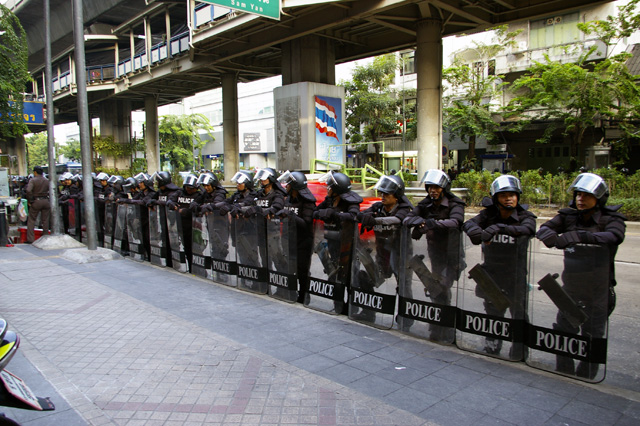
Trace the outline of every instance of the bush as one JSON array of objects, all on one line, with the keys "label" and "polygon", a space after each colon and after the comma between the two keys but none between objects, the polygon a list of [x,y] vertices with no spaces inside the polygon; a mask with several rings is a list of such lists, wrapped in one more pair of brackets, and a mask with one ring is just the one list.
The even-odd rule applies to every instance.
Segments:
[{"label": "bush", "polygon": [[636,221],[640,220],[640,199],[636,198],[609,198],[608,205],[616,205],[623,204],[619,212],[623,213],[629,221]]},{"label": "bush", "polygon": [[[521,202],[532,206],[556,208],[566,207],[572,199],[572,195],[567,190],[575,178],[580,172],[575,172],[568,174],[562,173],[555,175],[548,173],[542,175],[536,170],[529,170],[519,174],[511,173],[519,177],[523,190]],[[624,174],[615,169],[602,168],[591,171],[604,179],[610,189],[611,199],[617,199],[619,204],[624,204],[623,211],[630,219],[638,217],[640,198],[640,170],[630,176]],[[452,186],[467,188],[467,204],[471,206],[478,206],[484,196],[489,196],[491,182],[501,174],[485,171],[480,172],[472,171],[459,174]]]}]

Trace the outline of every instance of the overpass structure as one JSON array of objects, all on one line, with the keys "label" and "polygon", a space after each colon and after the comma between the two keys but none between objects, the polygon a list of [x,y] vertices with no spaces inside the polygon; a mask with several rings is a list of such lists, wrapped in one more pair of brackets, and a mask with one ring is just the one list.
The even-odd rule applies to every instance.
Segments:
[{"label": "overpass structure", "polygon": [[[335,65],[346,62],[405,49],[414,49],[417,73],[418,171],[440,167],[442,151],[441,94],[442,37],[479,31],[510,22],[549,16],[608,1],[589,0],[281,0],[281,17],[279,21],[245,12],[191,0],[84,0],[84,32],[87,72],[87,94],[91,116],[100,118],[102,135],[113,135],[116,142],[129,143],[131,110],[145,109],[147,159],[150,173],[159,168],[157,108],[212,88],[223,87],[224,169],[228,180],[238,168],[237,84],[281,74],[284,87],[304,82],[335,86]],[[74,59],[72,0],[50,0],[51,10],[54,119],[56,123],[77,121],[76,79]],[[28,35],[29,47],[29,69],[34,79],[31,96],[33,100],[44,100],[44,21],[42,0],[9,0],[6,4],[20,19]],[[309,150],[302,148],[309,142],[299,137],[287,141],[287,131],[277,132],[276,148],[286,145],[306,154],[293,158],[278,154],[278,168],[309,169]],[[237,0],[237,4],[255,3],[260,0]],[[293,126],[300,126],[299,117],[292,117]]]}]

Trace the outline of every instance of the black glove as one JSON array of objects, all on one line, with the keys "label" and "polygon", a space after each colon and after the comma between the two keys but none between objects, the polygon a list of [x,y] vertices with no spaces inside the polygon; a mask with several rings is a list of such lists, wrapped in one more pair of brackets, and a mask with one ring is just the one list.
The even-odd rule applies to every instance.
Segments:
[{"label": "black glove", "polygon": [[575,244],[580,243],[592,243],[596,242],[595,239],[591,233],[587,231],[569,231],[564,233],[559,236],[556,241],[556,247],[562,249]]},{"label": "black glove", "polygon": [[419,240],[423,234],[420,228],[421,227],[414,227],[414,228],[411,233],[411,237],[416,240]]},{"label": "black glove", "polygon": [[376,222],[375,218],[372,213],[359,213],[358,215],[358,219],[363,226],[370,228],[374,226],[375,226]]},{"label": "black glove", "polygon": [[256,215],[258,211],[258,207],[256,206],[245,206],[247,207],[243,207],[242,211],[245,218],[248,218]]},{"label": "black glove", "polygon": [[403,224],[406,226],[410,227],[415,226],[419,226],[425,222],[424,218],[423,218],[419,216],[411,216],[413,217],[408,217],[404,219]]},{"label": "black glove", "polygon": [[345,212],[334,212],[331,217],[334,222],[339,221],[347,221],[351,222],[355,221],[355,218],[353,214]]},{"label": "black glove", "polygon": [[428,219],[427,219],[424,224],[425,226],[423,227],[427,230],[433,229],[437,227],[437,223],[435,219],[430,219],[432,218]]},{"label": "black glove", "polygon": [[481,235],[481,239],[483,242],[487,242],[491,240],[493,236],[500,232],[501,228],[498,224],[494,224],[489,226],[483,230]]},{"label": "black glove", "polygon": [[192,201],[189,206],[189,209],[195,213],[197,212],[200,206],[197,202],[193,201]]},{"label": "black glove", "polygon": [[142,200],[137,199],[135,200],[131,200],[130,203],[136,205],[144,205],[144,201]]},{"label": "black glove", "polygon": [[150,199],[146,201],[146,206],[149,208],[153,208],[155,206],[156,202],[156,200],[154,199]]},{"label": "black glove", "polygon": [[334,210],[330,208],[326,208],[328,209],[321,209],[315,212],[314,213],[314,218],[316,218],[323,221],[330,221],[334,213]]},{"label": "black glove", "polygon": [[558,238],[558,234],[550,228],[546,227],[541,227],[537,233],[536,237],[543,242],[546,247],[550,248],[555,247]]},{"label": "black glove", "polygon": [[220,215],[225,215],[229,213],[232,209],[232,205],[228,204],[225,203],[219,207],[219,211]]},{"label": "black glove", "polygon": [[176,210],[177,208],[177,204],[174,202],[170,200],[169,199],[166,203],[166,205],[169,209]]}]

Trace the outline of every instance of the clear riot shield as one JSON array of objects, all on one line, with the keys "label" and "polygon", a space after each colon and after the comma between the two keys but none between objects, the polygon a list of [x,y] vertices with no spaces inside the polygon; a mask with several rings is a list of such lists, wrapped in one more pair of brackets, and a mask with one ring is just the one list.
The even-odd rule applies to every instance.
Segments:
[{"label": "clear riot shield", "polygon": [[274,218],[267,220],[267,265],[268,272],[269,294],[273,297],[289,302],[295,302],[298,296],[297,287],[297,236],[295,220],[286,217],[284,218]]},{"label": "clear riot shield", "polygon": [[113,250],[124,256],[129,256],[129,251],[127,229],[127,205],[123,204],[117,204],[116,211],[115,227],[113,237]]},{"label": "clear riot shield", "polygon": [[206,216],[208,225],[212,264],[213,280],[220,283],[234,287],[237,287],[237,277],[236,248],[232,241],[232,235],[234,235],[233,241],[235,241],[235,233],[230,232],[230,216],[228,213],[224,215],[220,215],[218,210]]},{"label": "clear riot shield", "polygon": [[534,290],[529,294],[527,341],[528,350],[525,359],[527,364],[534,367],[591,382],[600,382],[605,378],[606,368],[610,266],[609,250],[607,246],[578,244],[562,250],[554,249],[540,251],[536,259],[537,266],[533,282]]},{"label": "clear riot shield", "polygon": [[145,208],[138,205],[128,204],[126,206],[127,215],[126,213],[127,232],[130,255],[134,260],[142,262],[147,260],[148,256],[144,242],[143,232],[142,215],[141,209]]},{"label": "clear riot shield", "polygon": [[366,323],[381,329],[390,329],[393,325],[396,303],[397,288],[400,277],[401,255],[401,224],[395,225],[378,225],[368,230],[361,226],[359,236],[355,238],[351,274],[351,285],[349,297],[349,317],[354,320]]},{"label": "clear riot shield", "polygon": [[156,205],[149,208],[149,226],[150,248],[150,262],[155,265],[164,267],[168,266],[172,266],[171,259],[171,254],[169,244],[167,227],[166,212],[164,206]]},{"label": "clear riot shield", "polygon": [[264,217],[260,215],[247,218],[241,217],[234,219],[235,225],[235,242],[238,271],[237,287],[240,289],[261,294],[266,294],[268,290],[268,275],[266,267],[267,261],[266,226]]},{"label": "clear riot shield", "polygon": [[357,227],[354,222],[343,222],[338,226],[331,224],[326,224],[319,220],[314,220],[314,241],[309,280],[309,286],[304,303],[306,307],[334,314],[339,314],[343,311],[345,300],[345,291],[349,283],[351,272],[352,247]]},{"label": "clear riot shield", "polygon": [[77,217],[77,211],[76,207],[77,199],[68,199],[67,201],[68,209],[67,207],[68,217],[68,224],[67,233],[74,238],[78,240],[81,239],[77,232],[77,229],[79,225],[79,217]]},{"label": "clear riot shield", "polygon": [[430,230],[418,239],[411,238],[411,229],[404,227],[402,234],[402,272],[401,283],[399,287],[398,324],[399,329],[407,334],[437,342],[450,344],[454,342],[457,311],[457,298],[458,282],[462,271],[466,267],[461,231],[457,229]]},{"label": "clear riot shield", "polygon": [[192,218],[192,273],[198,276],[209,279],[213,278],[211,255],[211,249],[207,219],[205,215],[196,215],[194,214]]},{"label": "clear riot shield", "polygon": [[531,237],[527,236],[515,237],[497,233],[490,242],[474,246],[465,235],[465,252],[467,267],[458,290],[458,310],[456,344],[461,349],[472,351],[507,360],[518,361],[523,359],[526,301],[529,286],[530,258],[529,248]]},{"label": "clear riot shield", "polygon": [[105,220],[103,229],[104,235],[104,240],[103,247],[105,248],[112,249],[113,243],[113,237],[115,224],[116,214],[116,204],[112,202],[105,202]]},{"label": "clear riot shield", "polygon": [[164,206],[166,214],[168,235],[173,269],[183,273],[189,272],[183,243],[182,232],[182,223],[179,211],[177,210],[169,209],[168,207]]}]

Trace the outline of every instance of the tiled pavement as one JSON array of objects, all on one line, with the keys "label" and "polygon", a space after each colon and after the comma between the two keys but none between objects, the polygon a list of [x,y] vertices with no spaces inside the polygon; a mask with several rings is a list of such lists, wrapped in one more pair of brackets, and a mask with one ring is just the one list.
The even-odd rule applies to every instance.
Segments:
[{"label": "tiled pavement", "polygon": [[59,251],[44,252],[31,246],[23,245],[0,249],[0,313],[22,337],[20,350],[7,369],[23,378],[39,396],[50,396],[57,408],[51,412],[36,412],[0,407],[1,411],[25,425],[313,425],[543,425],[640,425],[640,393],[636,391],[637,381],[625,387],[616,382],[588,385],[534,370],[522,364],[502,362],[401,335],[395,331],[382,331],[301,307],[250,294],[190,276],[130,260],[75,265],[61,257]]}]

